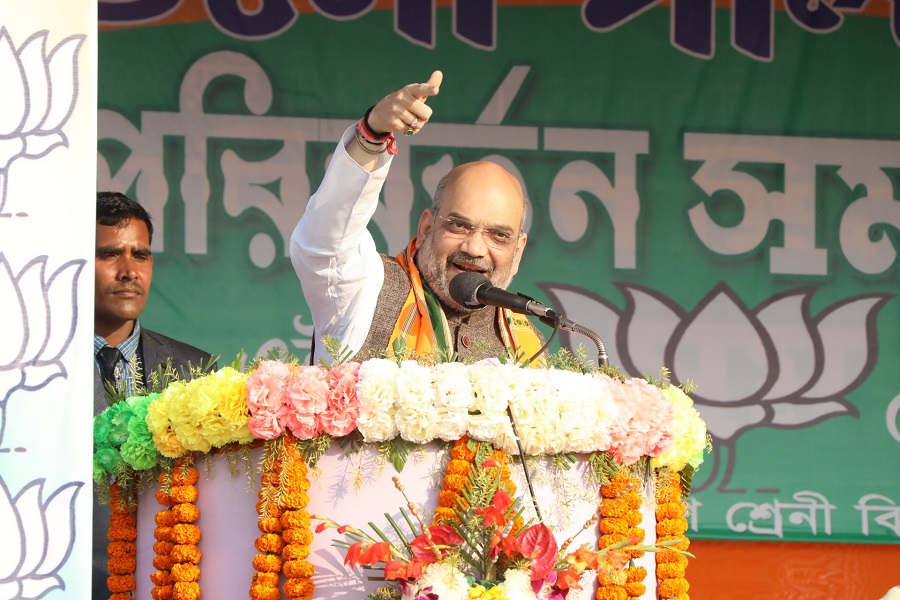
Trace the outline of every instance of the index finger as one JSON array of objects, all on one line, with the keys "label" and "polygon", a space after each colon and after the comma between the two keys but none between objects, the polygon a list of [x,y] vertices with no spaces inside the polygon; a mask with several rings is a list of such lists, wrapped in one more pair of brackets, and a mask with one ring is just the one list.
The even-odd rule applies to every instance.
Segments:
[{"label": "index finger", "polygon": [[417,99],[424,101],[426,98],[438,95],[443,76],[441,71],[434,71],[429,79],[427,83],[422,83],[410,84],[407,88],[408,92]]}]

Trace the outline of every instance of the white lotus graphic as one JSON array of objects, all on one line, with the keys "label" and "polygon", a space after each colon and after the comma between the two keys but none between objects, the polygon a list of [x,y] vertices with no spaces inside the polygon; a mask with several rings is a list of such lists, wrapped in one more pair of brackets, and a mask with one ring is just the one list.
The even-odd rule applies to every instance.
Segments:
[{"label": "white lotus graphic", "polygon": [[31,35],[17,50],[5,27],[0,27],[0,89],[3,95],[3,109],[0,113],[0,217],[9,217],[13,214],[5,212],[9,167],[18,158],[40,158],[59,145],[67,146],[68,141],[61,129],[73,112],[77,95],[77,75],[76,60],[78,52],[86,36],[76,35],[67,37],[47,54],[47,30]]},{"label": "white lotus graphic", "polygon": [[73,339],[77,323],[77,282],[86,261],[80,259],[67,262],[52,273],[47,273],[47,256],[35,257],[16,274],[3,253],[0,253],[0,303],[5,311],[3,318],[4,330],[0,338],[0,450],[4,439],[7,403],[16,390],[34,391],[42,388],[57,377],[67,378],[67,372],[62,360]]},{"label": "white lotus graphic", "polygon": [[[876,318],[881,308],[893,296],[886,294],[859,295],[830,305],[813,316],[810,308],[813,289],[797,289],[773,296],[751,310],[724,282],[715,287],[689,312],[656,290],[629,284],[617,284],[625,299],[624,310],[586,290],[566,285],[548,283],[540,284],[556,308],[566,316],[591,315],[583,324],[598,332],[604,340],[612,363],[620,366],[632,376],[656,375],[662,366],[668,367],[676,384],[691,379],[699,387],[692,395],[715,443],[714,463],[706,482],[693,488],[698,491],[708,487],[721,472],[720,491],[745,491],[727,488],[735,465],[735,442],[743,432],[757,427],[804,428],[838,415],[858,416],[858,409],[845,398],[867,378],[877,362]],[[585,342],[562,334],[561,344],[573,347]]]},{"label": "white lotus graphic", "polygon": [[0,549],[0,600],[30,600],[43,597],[52,590],[65,587],[58,573],[69,558],[75,541],[75,499],[83,484],[79,482],[67,483],[51,494],[45,502],[42,498],[44,491],[44,479],[36,479],[24,487],[14,499],[10,493],[5,481],[0,476],[0,529],[3,533],[3,543]]}]

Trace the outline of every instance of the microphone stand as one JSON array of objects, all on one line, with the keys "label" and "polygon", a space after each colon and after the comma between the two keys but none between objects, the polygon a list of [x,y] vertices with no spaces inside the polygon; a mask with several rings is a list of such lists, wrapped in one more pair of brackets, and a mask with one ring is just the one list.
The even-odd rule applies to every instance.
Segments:
[{"label": "microphone stand", "polygon": [[556,324],[548,323],[541,317],[541,321],[564,330],[581,334],[592,340],[596,345],[598,352],[598,366],[603,367],[608,365],[608,353],[602,340],[598,334],[589,329],[559,315],[554,312]]},{"label": "microphone stand", "polygon": [[523,470],[538,522],[542,522],[542,516],[538,504],[527,465],[523,447],[518,434],[512,410],[512,406],[508,403],[507,412],[516,442],[520,458],[521,458]]}]

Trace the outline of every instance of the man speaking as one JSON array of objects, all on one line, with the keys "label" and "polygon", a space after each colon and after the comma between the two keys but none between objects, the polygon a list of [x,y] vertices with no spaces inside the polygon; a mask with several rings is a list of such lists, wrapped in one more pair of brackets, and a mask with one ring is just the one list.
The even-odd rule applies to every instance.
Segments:
[{"label": "man speaking", "polygon": [[419,218],[417,235],[396,258],[379,254],[366,227],[378,204],[378,198],[397,147],[396,135],[414,135],[425,127],[433,112],[425,101],[439,93],[443,73],[436,71],[426,83],[412,83],[382,99],[354,126],[347,129],[335,151],[322,183],[311,199],[291,238],[291,257],[312,315],[316,333],[315,355],[329,358],[320,338],[330,335],[361,358],[382,353],[399,341],[410,355],[420,357],[479,359],[505,356],[529,359],[541,349],[542,337],[527,319],[508,310],[491,306],[475,308],[452,297],[449,282],[463,272],[483,273],[494,287],[505,288],[517,271],[527,239],[524,227],[526,203],[522,187],[515,177],[496,163],[482,161],[463,164],[450,171],[437,185],[432,205]]}]

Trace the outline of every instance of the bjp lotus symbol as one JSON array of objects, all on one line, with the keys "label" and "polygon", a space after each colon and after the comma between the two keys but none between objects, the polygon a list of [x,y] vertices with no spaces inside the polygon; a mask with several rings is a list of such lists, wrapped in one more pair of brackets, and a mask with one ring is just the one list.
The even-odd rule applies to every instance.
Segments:
[{"label": "bjp lotus symbol", "polygon": [[858,408],[845,398],[866,379],[877,362],[876,323],[877,313],[892,296],[887,294],[869,294],[852,297],[827,307],[813,315],[810,308],[813,289],[798,289],[775,295],[751,310],[726,283],[717,285],[689,312],[656,290],[629,284],[617,284],[625,299],[624,310],[586,290],[555,284],[540,285],[557,306],[565,306],[565,315],[592,314],[592,321],[583,323],[599,332],[615,332],[605,340],[611,363],[618,364],[631,375],[656,374],[663,365],[670,370],[675,383],[690,379],[700,386],[691,394],[715,444],[714,464],[705,484],[693,487],[699,491],[710,485],[721,472],[720,491],[744,491],[728,488],[735,464],[735,445],[739,436],[748,430],[766,426],[787,429],[805,428],[838,415],[858,415]]},{"label": "bjp lotus symbol", "polygon": [[0,529],[3,533],[3,549],[0,553],[0,600],[31,600],[45,597],[51,590],[64,588],[64,583],[58,573],[72,553],[75,536],[75,498],[84,483],[76,482],[65,484],[50,495],[46,501],[42,499],[44,480],[35,480],[30,483],[13,499],[4,480],[0,477]]},{"label": "bjp lotus symbol", "polygon": [[17,49],[4,26],[0,30],[0,89],[3,95],[3,108],[0,112],[0,217],[11,217],[11,213],[4,212],[7,198],[8,171],[11,165],[18,158],[40,158],[57,146],[69,144],[62,128],[73,112],[77,95],[77,80],[76,59],[85,35],[77,35],[64,39],[48,55],[46,48],[48,31],[36,32]]},{"label": "bjp lotus symbol", "polygon": [[0,449],[4,438],[7,402],[16,390],[34,391],[42,388],[55,378],[68,376],[62,360],[74,336],[77,319],[77,281],[85,260],[71,260],[47,276],[47,256],[40,256],[32,260],[18,273],[14,274],[5,256],[0,252],[0,303],[6,308],[3,317],[4,330],[0,338]]}]

